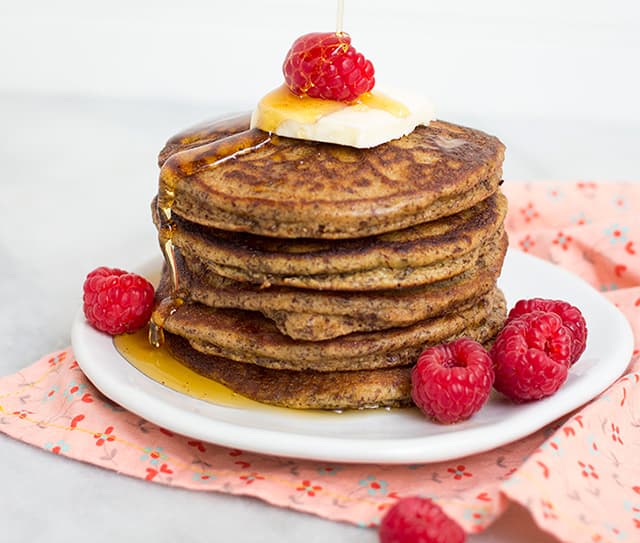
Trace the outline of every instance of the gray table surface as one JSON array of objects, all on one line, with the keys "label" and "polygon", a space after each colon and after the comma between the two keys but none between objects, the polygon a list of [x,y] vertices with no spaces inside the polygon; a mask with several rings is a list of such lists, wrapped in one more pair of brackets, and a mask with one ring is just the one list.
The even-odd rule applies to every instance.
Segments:
[{"label": "gray table surface", "polygon": [[[87,272],[101,264],[131,269],[158,250],[148,208],[157,183],[156,153],[170,134],[223,110],[220,104],[193,104],[56,96],[0,94],[0,188],[0,214],[3,226],[0,232],[0,347],[0,376],[16,372],[50,351],[69,345],[69,328],[80,303],[82,282]],[[122,476],[110,471],[56,456],[0,435],[0,542],[83,541],[90,535],[93,542],[152,540],[156,542],[191,541],[289,542],[298,541],[377,542],[377,532],[267,505],[256,499],[174,489]],[[494,119],[452,114],[449,119],[482,128],[500,136],[508,148],[504,177],[508,182],[542,179],[575,180],[640,180],[640,160],[637,147],[640,122],[521,118]],[[468,538],[472,543],[514,541],[554,541],[536,528],[525,510],[514,505],[487,533]]]}]

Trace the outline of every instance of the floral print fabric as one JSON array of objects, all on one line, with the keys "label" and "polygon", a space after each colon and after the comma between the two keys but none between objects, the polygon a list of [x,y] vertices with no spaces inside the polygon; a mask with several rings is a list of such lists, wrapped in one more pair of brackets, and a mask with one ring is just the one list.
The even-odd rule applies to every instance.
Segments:
[{"label": "floral print fabric", "polygon": [[257,497],[273,504],[363,526],[376,526],[389,507],[402,496],[419,495],[432,498],[469,533],[485,530],[504,510],[511,499],[529,508],[537,524],[566,542],[640,541],[640,362],[638,358],[640,333],[640,184],[582,182],[513,184],[504,187],[511,204],[506,224],[512,247],[551,261],[579,275],[604,293],[630,320],[636,339],[636,348],[627,373],[599,397],[575,413],[523,439],[485,453],[441,463],[397,466],[329,463],[273,457],[221,447],[176,434],[129,413],[100,394],[84,376],[70,349],[48,355],[20,372],[0,379],[0,431],[46,450],[157,483]]}]

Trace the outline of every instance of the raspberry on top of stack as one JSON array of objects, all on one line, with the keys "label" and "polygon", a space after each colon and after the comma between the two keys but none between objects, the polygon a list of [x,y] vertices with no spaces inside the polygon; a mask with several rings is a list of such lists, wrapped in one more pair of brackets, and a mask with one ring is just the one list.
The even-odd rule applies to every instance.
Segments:
[{"label": "raspberry on top of stack", "polygon": [[151,328],[164,331],[166,345],[180,362],[255,400],[288,407],[334,409],[405,405],[411,403],[411,368],[424,348],[465,336],[487,345],[501,328],[506,316],[504,297],[496,286],[507,246],[503,225],[507,203],[500,191],[504,147],[499,140],[480,131],[432,119],[433,113],[424,101],[374,93],[374,66],[353,48],[346,33],[305,35],[296,42],[284,61],[285,86],[264,97],[254,113],[213,121],[172,137],[160,154],[160,184],[152,209],[167,264],[157,294]]}]

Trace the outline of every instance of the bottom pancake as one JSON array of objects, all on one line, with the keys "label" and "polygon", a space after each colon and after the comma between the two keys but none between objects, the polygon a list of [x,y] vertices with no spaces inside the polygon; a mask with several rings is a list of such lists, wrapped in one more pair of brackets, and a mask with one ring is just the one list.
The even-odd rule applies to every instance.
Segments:
[{"label": "bottom pancake", "polygon": [[340,372],[325,372],[281,370],[275,370],[247,363],[238,362],[213,355],[207,355],[192,348],[186,339],[171,334],[165,334],[165,344],[170,352],[178,361],[199,374],[223,384],[237,393],[259,402],[287,408],[336,410],[340,409],[411,405],[410,367]]},{"label": "bottom pancake", "polygon": [[[277,370],[201,352],[193,348],[186,339],[166,332],[165,343],[169,351],[178,361],[199,374],[223,384],[235,392],[258,402],[289,408],[306,409],[357,409],[375,407],[411,405],[410,365],[388,368],[364,370],[323,372],[308,370],[303,371]],[[501,307],[495,314],[490,316],[483,324],[466,334],[476,339],[488,347],[502,326],[504,315]]]}]

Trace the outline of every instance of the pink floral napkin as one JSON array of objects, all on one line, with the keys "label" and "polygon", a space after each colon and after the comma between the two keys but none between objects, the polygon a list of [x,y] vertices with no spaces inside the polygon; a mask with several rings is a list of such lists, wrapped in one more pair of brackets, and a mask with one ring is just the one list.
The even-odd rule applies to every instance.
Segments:
[{"label": "pink floral napkin", "polygon": [[[400,497],[412,495],[428,496],[440,504],[468,532],[483,531],[504,511],[510,499],[525,505],[541,527],[566,542],[640,541],[640,361],[636,347],[627,374],[596,399],[571,416],[524,439],[486,453],[447,462],[401,466],[341,464],[279,458],[221,447],[175,434],[126,411],[100,394],[83,375],[70,349],[50,354],[18,373],[0,379],[0,430],[12,437],[59,454],[161,484],[259,497],[272,504],[364,526],[376,526],[389,507]],[[620,308],[631,322],[638,346],[640,333],[640,184],[569,183],[508,184],[504,187],[511,204],[507,224],[512,246],[556,263],[585,278]]]}]

